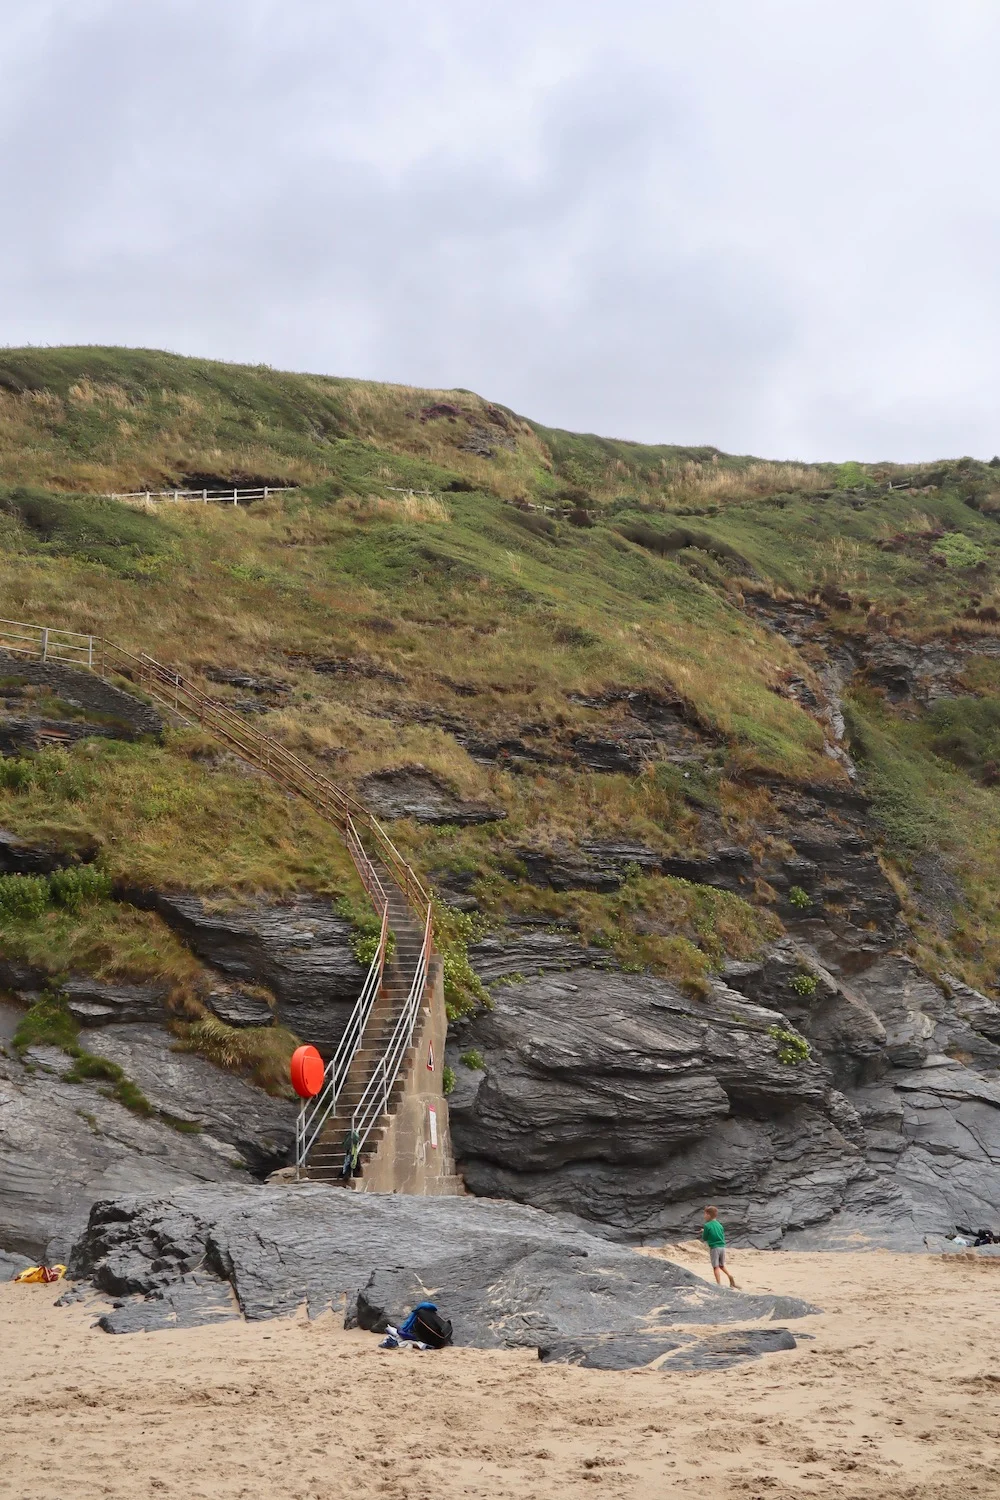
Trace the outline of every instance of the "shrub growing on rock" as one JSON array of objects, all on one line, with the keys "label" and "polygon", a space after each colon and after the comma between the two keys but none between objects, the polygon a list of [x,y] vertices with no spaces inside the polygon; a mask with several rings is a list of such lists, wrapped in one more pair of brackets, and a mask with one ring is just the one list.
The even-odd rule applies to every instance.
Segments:
[{"label": "shrub growing on rock", "polygon": [[808,1060],[811,1054],[809,1043],[797,1033],[776,1025],[768,1028],[768,1033],[776,1042],[776,1053],[779,1063],[788,1066],[794,1066]]},{"label": "shrub growing on rock", "polygon": [[50,899],[50,885],[47,877],[23,875],[0,875],[0,912],[9,918],[29,920],[42,916]]}]

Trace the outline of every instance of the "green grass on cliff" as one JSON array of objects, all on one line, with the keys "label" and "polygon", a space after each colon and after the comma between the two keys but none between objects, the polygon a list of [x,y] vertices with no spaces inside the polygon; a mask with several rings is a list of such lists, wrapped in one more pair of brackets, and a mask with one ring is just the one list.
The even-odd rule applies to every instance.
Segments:
[{"label": "green grass on cliff", "polygon": [[[914,718],[898,712],[872,692],[859,692],[850,704],[852,740],[873,799],[873,813],[895,867],[907,920],[919,937],[923,966],[932,972],[948,971],[980,988],[995,990],[1000,969],[1000,821],[997,786],[990,773],[982,785],[982,766],[990,766],[995,743],[998,705],[996,700],[943,700],[926,717]],[[928,915],[925,889],[942,869],[958,885],[958,898],[947,913]]]},{"label": "green grass on cliff", "polygon": [[291,802],[266,778],[242,772],[238,763],[208,747],[201,732],[174,731],[162,746],[96,739],[0,763],[0,824],[26,839],[75,849],[88,842],[100,847],[99,866],[116,885],[140,888],[287,894],[304,887],[334,896],[355,891],[356,877],[336,830],[300,801]]},{"label": "green grass on cliff", "polygon": [[[146,350],[86,349],[0,351],[0,614],[99,633],[193,672],[234,667],[273,681],[253,721],[348,784],[375,770],[416,763],[507,815],[484,830],[398,826],[398,838],[425,872],[461,867],[500,894],[518,845],[549,848],[585,837],[633,838],[670,853],[699,848],[706,809],[734,841],[754,842],[762,779],[840,783],[844,772],[825,752],[825,729],[789,692],[796,679],[819,693],[809,646],[800,653],[752,620],[746,595],[829,600],[832,630],[846,638],[994,637],[1000,628],[1000,469],[965,459],[932,467],[778,464],[696,448],[643,445],[548,429],[465,391],[427,391],[187,359]],[[351,893],[353,877],[333,832],[192,736],[170,734],[164,747],[84,743],[59,762],[61,782],[41,756],[33,783],[0,791],[0,820],[21,833],[100,836],[103,866],[118,880],[218,889]],[[995,792],[981,784],[994,742],[990,706],[969,710],[961,724],[907,723],[878,700],[856,704],[854,720],[873,779],[888,850],[904,882],[913,848],[950,828],[953,861],[979,914],[963,936],[926,935],[983,981],[995,950],[989,865],[1000,831]],[[727,953],[748,951],[766,937],[765,919],[658,884],[650,893],[562,902],[506,891],[497,909],[540,900],[546,916],[608,941],[626,958],[692,980]],[[616,733],[615,695],[636,689],[678,699],[719,742],[701,804],[666,766],[635,776],[582,774],[569,763],[567,746]],[[299,485],[252,508],[170,505],[149,510],[97,497],[102,493],[215,483]],[[469,756],[461,739],[533,739],[551,758],[519,776]],[[968,694],[987,706],[1000,684],[981,669]],[[220,700],[247,699],[246,690],[210,685]]]}]

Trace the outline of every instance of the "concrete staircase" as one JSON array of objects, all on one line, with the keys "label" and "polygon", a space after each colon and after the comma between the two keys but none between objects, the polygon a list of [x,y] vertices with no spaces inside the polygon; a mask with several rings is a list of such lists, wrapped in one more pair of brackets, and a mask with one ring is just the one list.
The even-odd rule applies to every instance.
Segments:
[{"label": "concrete staircase", "polygon": [[[306,1170],[307,1177],[347,1187],[357,1186],[357,1179],[342,1177],[346,1137],[351,1128],[354,1113],[378,1071],[408,999],[425,937],[400,889],[384,865],[376,861],[376,868],[389,903],[389,926],[395,940],[394,956],[386,965],[376,1002],[334,1110],[309,1154]],[[403,1092],[414,1059],[408,1056],[386,1098],[379,1119],[369,1135],[359,1159],[361,1174],[378,1151]]]},{"label": "concrete staircase", "polygon": [[[431,1194],[462,1192],[451,1150],[443,1061],[447,1024],[441,961],[433,955],[432,898],[371,812],[352,795],[278,741],[262,733],[195,682],[143,652],[136,654],[104,638],[26,622],[0,620],[0,648],[24,657],[61,662],[104,678],[117,672],[145,691],[157,706],[183,722],[200,724],[231,751],[266,775],[287,794],[300,797],[339,829],[381,925],[378,949],[335,1056],[329,1060],[320,1094],[302,1104],[296,1126],[295,1166],[311,1177],[368,1191]],[[361,1138],[361,1177],[342,1179],[346,1134],[356,1128]],[[386,959],[389,932],[396,943],[392,959]]]}]

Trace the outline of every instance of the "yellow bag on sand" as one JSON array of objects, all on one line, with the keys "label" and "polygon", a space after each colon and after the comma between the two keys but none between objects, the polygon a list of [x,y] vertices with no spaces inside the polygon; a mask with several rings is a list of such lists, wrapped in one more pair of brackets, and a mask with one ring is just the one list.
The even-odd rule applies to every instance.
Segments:
[{"label": "yellow bag on sand", "polygon": [[57,1264],[51,1267],[43,1266],[28,1267],[13,1278],[15,1283],[52,1283],[62,1279],[66,1271],[66,1265]]}]

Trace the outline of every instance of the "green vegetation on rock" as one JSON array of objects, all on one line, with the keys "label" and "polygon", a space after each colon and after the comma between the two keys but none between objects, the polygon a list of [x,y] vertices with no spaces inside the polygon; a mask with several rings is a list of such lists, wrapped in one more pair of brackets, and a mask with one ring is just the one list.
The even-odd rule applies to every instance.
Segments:
[{"label": "green vegetation on rock", "polygon": [[71,1083],[102,1082],[110,1086],[100,1091],[134,1113],[146,1117],[155,1113],[150,1103],[119,1065],[80,1046],[78,1038],[79,1030],[60,996],[53,991],[45,994],[27,1011],[18,1024],[13,1040],[14,1049],[23,1057],[32,1047],[46,1046],[61,1049],[72,1061],[71,1067],[61,1074],[63,1081]]},{"label": "green vegetation on rock", "polygon": [[[823,712],[822,651],[767,627],[783,609],[823,611],[831,639],[863,656],[873,645],[1000,640],[1000,474],[968,458],[935,465],[777,464],[700,447],[645,445],[551,430],[466,391],[423,391],[126,349],[0,351],[0,578],[5,615],[98,634],[177,665],[329,776],[357,788],[373,773],[417,766],[461,797],[496,809],[497,821],[469,826],[396,820],[392,836],[426,879],[470,891],[482,915],[471,919],[443,901],[436,918],[452,1015],[484,1001],[467,953],[487,922],[549,923],[590,957],[670,977],[697,995],[727,958],[752,958],[779,930],[776,890],[747,886],[740,895],[663,876],[629,874],[619,889],[553,889],[526,879],[525,852],[633,843],[664,859],[697,859],[711,836],[762,855],[782,819],[776,788],[820,787],[833,798],[851,791]],[[100,846],[97,868],[114,886],[192,890],[210,899],[310,891],[362,911],[366,902],[335,830],[194,730],[170,730],[161,745],[96,739],[0,761],[0,824],[25,838]],[[991,985],[1000,965],[1000,811],[997,806],[999,672],[970,654],[960,695],[903,711],[877,678],[851,689],[843,709],[889,872],[917,935],[922,962]],[[66,900],[51,885],[5,922],[4,951],[37,960],[54,977],[78,962],[124,978],[168,977],[186,999],[202,1044],[229,1058],[243,1047],[197,1011],[182,949],[155,918],[89,892]],[[629,764],[588,764],[580,747],[607,745],[634,700],[654,719],[671,705],[699,748]],[[123,504],[102,494],[214,485],[297,485],[252,507]],[[914,868],[931,851],[945,862],[964,899],[953,928],[915,909]],[[352,916],[362,962],[374,934]],[[803,915],[814,903],[799,885],[787,897]],[[249,690],[223,680],[231,671],[261,679]]]},{"label": "green vegetation on rock", "polygon": [[777,1060],[785,1066],[794,1066],[809,1059],[811,1050],[808,1042],[799,1034],[776,1025],[768,1028],[768,1035],[775,1039]]}]

